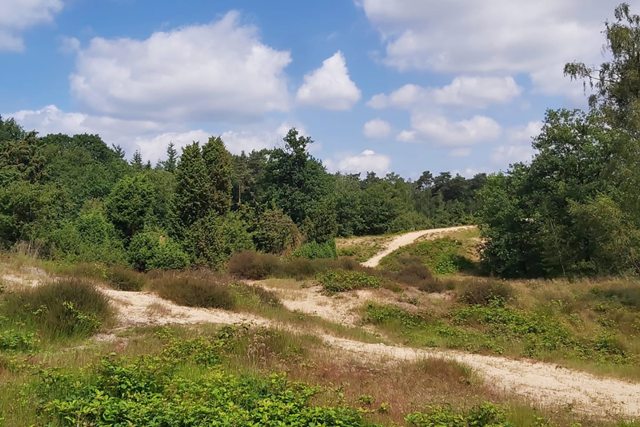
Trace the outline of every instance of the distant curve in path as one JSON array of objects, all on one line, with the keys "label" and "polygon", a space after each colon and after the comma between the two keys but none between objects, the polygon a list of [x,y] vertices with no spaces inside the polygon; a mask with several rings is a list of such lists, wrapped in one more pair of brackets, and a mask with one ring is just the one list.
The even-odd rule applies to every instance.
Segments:
[{"label": "distant curve in path", "polygon": [[385,249],[380,252],[370,259],[362,263],[363,266],[372,268],[377,267],[382,258],[390,254],[401,247],[406,246],[414,242],[422,236],[433,234],[447,233],[462,230],[472,229],[476,227],[472,225],[470,226],[463,226],[416,231],[407,233],[396,237],[386,245]]}]

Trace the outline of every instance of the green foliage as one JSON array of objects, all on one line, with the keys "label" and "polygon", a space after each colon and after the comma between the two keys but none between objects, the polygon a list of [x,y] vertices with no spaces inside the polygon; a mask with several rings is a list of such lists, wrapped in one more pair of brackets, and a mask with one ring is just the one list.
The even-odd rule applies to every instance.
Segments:
[{"label": "green foliage", "polygon": [[81,209],[87,200],[94,199],[103,201],[109,194],[116,183],[130,172],[129,165],[123,159],[123,153],[119,153],[116,149],[109,148],[105,142],[97,135],[80,135],[70,136],[59,134],[41,137],[42,153],[45,159],[45,173],[48,182],[54,183],[68,190],[69,197],[77,209]]},{"label": "green foliage", "polygon": [[45,239],[53,229],[58,228],[69,206],[65,192],[54,185],[46,184],[33,184],[26,181],[15,181],[0,187],[0,245],[9,246],[21,240],[33,241]]},{"label": "green foliage", "polygon": [[402,269],[403,265],[410,263],[419,263],[427,267],[431,271],[436,274],[443,275],[453,274],[462,271],[472,270],[474,266],[473,262],[468,258],[464,247],[461,241],[448,238],[437,239],[419,242],[401,248],[382,259],[380,263],[381,268],[393,271],[398,271]]},{"label": "green foliage", "polygon": [[233,172],[233,164],[231,156],[220,137],[211,137],[208,141],[202,148],[202,156],[208,172],[210,187],[208,197],[210,198],[211,208],[216,211],[219,215],[224,215],[229,211],[231,204],[231,196]]},{"label": "green foliage", "polygon": [[296,225],[289,216],[285,214],[282,210],[266,210],[260,217],[258,221],[257,228],[254,234],[254,239],[257,249],[269,253],[280,254],[294,250],[300,245],[302,237]]},{"label": "green foliage", "polygon": [[323,243],[318,243],[314,241],[309,243],[306,243],[292,253],[291,257],[294,258],[315,259],[322,258],[337,258],[337,252],[335,240],[331,239]]},{"label": "green foliage", "polygon": [[83,425],[107,426],[120,425],[208,425],[315,426],[325,425],[351,427],[360,427],[366,425],[356,410],[341,406],[337,407],[313,406],[312,399],[321,389],[290,381],[284,376],[233,375],[224,372],[219,365],[225,356],[225,349],[234,344],[227,331],[222,331],[221,338],[212,340],[200,338],[186,341],[170,340],[160,355],[129,360],[107,357],[97,366],[90,368],[86,375],[73,376],[44,370],[37,392],[40,416],[39,423],[68,426]]},{"label": "green foliage", "polygon": [[145,223],[149,221],[149,215],[151,214],[155,196],[153,185],[147,175],[143,174],[137,174],[123,178],[115,185],[105,202],[106,211],[109,218],[116,228],[127,240],[131,239],[134,235],[144,229]]},{"label": "green foliage", "polygon": [[155,269],[165,270],[180,269],[187,267],[190,263],[188,255],[182,251],[181,246],[172,240],[172,239],[155,232],[145,232],[136,234],[133,238],[128,249],[128,255],[129,261],[134,267],[140,271],[147,271]]},{"label": "green foliage", "polygon": [[195,260],[200,263],[203,263],[216,268],[222,268],[233,254],[241,251],[254,249],[252,237],[248,230],[248,225],[243,221],[239,215],[231,213],[223,217],[213,211],[209,216],[198,222],[189,231],[188,240],[189,246],[193,248]]},{"label": "green foliage", "polygon": [[28,332],[11,329],[0,331],[0,351],[5,352],[28,352],[33,350],[37,340],[33,332]]},{"label": "green foliage", "polygon": [[126,263],[126,254],[122,241],[118,238],[115,228],[112,223],[107,220],[102,204],[96,201],[88,201],[85,206],[73,222],[65,222],[58,229],[52,230],[49,238],[52,244],[51,254],[54,258],[73,263],[84,262],[100,262],[108,264]]},{"label": "green foliage", "polygon": [[171,218],[172,232],[180,241],[184,238],[188,230],[197,222],[205,218],[211,210],[210,187],[206,164],[202,156],[202,152],[198,143],[194,143],[183,148],[183,152],[176,171],[176,189],[171,208]]},{"label": "green foliage", "polygon": [[38,287],[7,294],[1,310],[6,317],[12,319],[20,319],[24,322],[33,323],[44,333],[52,337],[88,336],[95,332],[104,322],[109,320],[112,314],[107,297],[92,285],[78,279],[67,279],[43,285]]},{"label": "green foliage", "polygon": [[[332,193],[334,185],[331,176],[327,174],[321,162],[311,156],[307,151],[308,147],[314,141],[309,137],[300,135],[296,129],[290,129],[287,135],[283,138],[284,147],[271,150],[267,161],[264,167],[264,181],[265,201],[272,201],[290,217],[297,225],[301,225],[305,218],[310,217],[313,221],[313,211]],[[322,215],[331,215],[328,210]],[[331,222],[330,218],[327,222],[331,228]]]},{"label": "green foliage", "polygon": [[507,420],[505,411],[489,403],[486,403],[478,407],[475,407],[466,413],[456,413],[451,407],[445,406],[440,406],[432,407],[428,413],[417,412],[410,414],[405,417],[406,421],[412,425],[418,427],[514,427],[516,426]]},{"label": "green foliage", "polygon": [[41,144],[34,131],[14,139],[0,140],[0,186],[6,185],[11,182],[18,181],[25,181],[31,183],[41,182],[44,177],[44,160],[40,150]]},{"label": "green foliage", "polygon": [[382,280],[379,278],[360,271],[338,270],[334,271],[329,271],[318,276],[318,280],[326,291],[331,293],[338,292],[343,292],[366,288],[379,288],[382,284]]}]

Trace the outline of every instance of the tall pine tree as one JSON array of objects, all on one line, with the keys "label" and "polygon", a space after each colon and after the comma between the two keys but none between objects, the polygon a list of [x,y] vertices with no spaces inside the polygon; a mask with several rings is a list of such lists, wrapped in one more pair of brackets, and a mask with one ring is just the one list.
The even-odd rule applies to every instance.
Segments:
[{"label": "tall pine tree", "polygon": [[227,150],[221,137],[211,137],[208,141],[202,148],[202,155],[209,175],[210,181],[211,202],[214,210],[219,214],[224,216],[228,213],[231,206],[231,194],[233,178],[233,162],[231,154]]},{"label": "tall pine tree", "polygon": [[176,169],[176,189],[172,204],[172,231],[178,238],[183,238],[187,230],[198,221],[206,217],[211,209],[212,205],[210,186],[210,180],[207,172],[207,168],[202,155],[202,151],[198,143],[194,142],[183,149],[181,160]]}]

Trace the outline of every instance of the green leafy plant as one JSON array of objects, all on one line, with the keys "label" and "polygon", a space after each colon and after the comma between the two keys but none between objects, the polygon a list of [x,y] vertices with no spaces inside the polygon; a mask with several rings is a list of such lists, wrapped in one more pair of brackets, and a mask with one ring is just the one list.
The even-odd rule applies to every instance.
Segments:
[{"label": "green leafy plant", "polygon": [[334,270],[318,275],[318,280],[327,292],[342,292],[366,288],[379,288],[382,284],[382,280],[379,278],[360,271]]}]

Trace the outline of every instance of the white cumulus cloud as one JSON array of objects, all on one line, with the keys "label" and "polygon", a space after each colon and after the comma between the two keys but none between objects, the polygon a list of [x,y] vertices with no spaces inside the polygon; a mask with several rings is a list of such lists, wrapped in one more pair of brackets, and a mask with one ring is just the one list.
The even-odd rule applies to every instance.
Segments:
[{"label": "white cumulus cloud", "polygon": [[[603,19],[612,16],[613,10],[620,2],[615,0],[541,0],[533,2],[526,0],[494,0],[487,2],[472,0],[360,0],[359,4],[374,27],[381,33],[385,51],[382,62],[401,71],[413,69],[452,73],[523,73],[529,75],[538,89],[549,94],[573,94],[577,87],[562,77],[562,67],[566,62],[581,60],[587,63],[598,63],[601,59],[599,47],[602,42]],[[633,0],[630,5],[637,8],[640,2]]]},{"label": "white cumulus cloud", "polygon": [[439,89],[436,89],[434,94],[436,102],[442,105],[451,105],[468,107],[483,108],[493,104],[504,104],[508,103],[522,92],[522,87],[518,86],[512,77],[496,78],[498,77],[456,77],[451,84]]},{"label": "white cumulus cloud", "polygon": [[324,61],[321,67],[304,76],[304,82],[297,92],[296,100],[301,105],[311,106],[331,110],[339,110],[344,111],[349,110],[361,99],[361,92],[349,76],[344,55],[340,51]]},{"label": "white cumulus cloud", "polygon": [[334,159],[328,159],[323,162],[330,172],[359,173],[374,172],[379,175],[385,175],[390,171],[391,161],[390,157],[386,155],[374,152],[373,150],[364,150],[361,154],[355,155],[349,155],[345,154],[339,155]]},{"label": "white cumulus cloud", "polygon": [[205,25],[184,26],[167,32],[156,32],[144,40],[125,38],[113,39],[93,38],[87,47],[78,52],[76,70],[70,77],[71,90],[75,97],[93,113],[125,118],[165,121],[227,121],[256,119],[271,111],[287,111],[290,105],[285,69],[291,61],[289,52],[275,50],[260,41],[257,28],[251,25],[242,25],[238,12],[229,12],[221,20]]},{"label": "white cumulus cloud", "polygon": [[363,134],[368,138],[374,139],[381,138],[385,138],[389,136],[391,132],[391,125],[387,122],[383,120],[379,119],[373,119],[373,120],[366,122],[363,129]]},{"label": "white cumulus cloud", "polygon": [[53,22],[55,15],[59,13],[63,8],[63,0],[0,0],[0,51],[11,51],[20,52],[25,49],[24,41],[22,37],[23,33],[30,28],[41,24],[45,24]]},{"label": "white cumulus cloud", "polygon": [[450,84],[440,88],[432,87],[423,87],[411,84],[405,85],[387,95],[379,94],[373,96],[367,105],[374,109],[393,108],[410,110],[416,107],[434,105],[466,107],[482,109],[495,104],[507,104],[522,93],[522,87],[518,86],[513,77],[480,77],[462,76],[455,78]]},{"label": "white cumulus cloud", "polygon": [[427,142],[434,145],[455,146],[469,146],[481,142],[495,140],[502,134],[502,127],[492,119],[484,116],[475,116],[467,120],[455,121],[451,120],[446,117],[421,113],[417,113],[412,116],[411,122],[412,130],[406,130],[401,132],[396,139],[405,142]]}]

